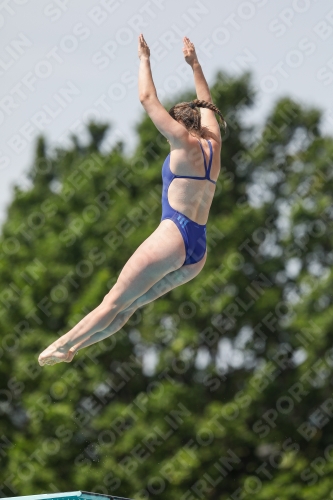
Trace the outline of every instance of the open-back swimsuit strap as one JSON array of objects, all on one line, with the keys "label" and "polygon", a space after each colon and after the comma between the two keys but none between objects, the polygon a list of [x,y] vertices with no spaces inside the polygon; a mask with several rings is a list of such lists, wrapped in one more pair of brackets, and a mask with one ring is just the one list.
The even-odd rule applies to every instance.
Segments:
[{"label": "open-back swimsuit strap", "polygon": [[206,179],[215,184],[216,184],[216,181],[213,181],[210,177],[211,165],[212,167],[213,152],[211,142],[210,140],[207,140],[210,150],[210,155],[208,167],[207,168],[207,164],[205,154],[201,143],[199,139],[198,140],[202,152],[204,160],[204,166],[206,174],[204,177],[194,176],[174,175],[175,178],[187,178],[203,180]]}]

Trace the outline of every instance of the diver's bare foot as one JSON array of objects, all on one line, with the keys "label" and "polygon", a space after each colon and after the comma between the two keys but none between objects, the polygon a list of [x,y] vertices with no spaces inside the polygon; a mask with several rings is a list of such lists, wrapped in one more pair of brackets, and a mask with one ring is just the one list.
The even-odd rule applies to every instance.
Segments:
[{"label": "diver's bare foot", "polygon": [[74,354],[66,347],[58,347],[57,348],[55,344],[51,344],[48,348],[43,351],[39,356],[38,361],[41,366],[48,365],[53,365],[60,362],[70,362],[73,358]]},{"label": "diver's bare foot", "polygon": [[74,347],[70,348],[68,352],[68,356],[64,361],[68,363],[72,361],[74,357],[77,352],[77,351],[74,350]]}]

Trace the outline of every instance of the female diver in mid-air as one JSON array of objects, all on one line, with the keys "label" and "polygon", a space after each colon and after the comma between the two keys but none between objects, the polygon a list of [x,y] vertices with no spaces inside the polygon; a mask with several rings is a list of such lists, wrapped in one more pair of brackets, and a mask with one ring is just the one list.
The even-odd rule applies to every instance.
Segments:
[{"label": "female diver in mid-air", "polygon": [[224,129],[226,125],[220,110],[212,103],[210,91],[197,57],[194,45],[188,38],[184,37],[183,53],[186,61],[193,70],[197,99],[191,102],[184,102],[174,105],[168,113],[158,99],[151,72],[149,48],[141,33],[138,50],[140,60],[139,77],[139,98],[144,108],[157,128],[166,138],[170,144],[171,151],[164,162],[162,169],[163,190],[162,195],[162,217],[159,226],[138,248],[123,267],[115,284],[100,304],[67,333],[62,336],[41,353],[38,359],[40,365],[50,365],[60,362],[70,362],[78,350],[97,342],[120,330],[138,308],[154,300],[176,287],[189,281],[199,274],[205,263],[207,254],[206,245],[206,224],[215,189],[215,185],[220,171],[220,153],[222,145],[220,129],[214,113],[219,114]]}]

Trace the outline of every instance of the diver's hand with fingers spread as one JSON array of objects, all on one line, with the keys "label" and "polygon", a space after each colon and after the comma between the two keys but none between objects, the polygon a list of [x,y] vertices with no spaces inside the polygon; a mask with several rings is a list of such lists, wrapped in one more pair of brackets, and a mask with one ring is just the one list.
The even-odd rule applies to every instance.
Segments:
[{"label": "diver's hand with fingers spread", "polygon": [[138,55],[140,59],[143,58],[149,59],[150,55],[150,50],[142,34],[140,34],[139,37],[138,51]]},{"label": "diver's hand with fingers spread", "polygon": [[194,45],[190,40],[188,37],[184,37],[183,40],[184,45],[183,46],[183,52],[185,59],[186,62],[192,67],[194,63],[198,63],[198,57],[197,57]]}]

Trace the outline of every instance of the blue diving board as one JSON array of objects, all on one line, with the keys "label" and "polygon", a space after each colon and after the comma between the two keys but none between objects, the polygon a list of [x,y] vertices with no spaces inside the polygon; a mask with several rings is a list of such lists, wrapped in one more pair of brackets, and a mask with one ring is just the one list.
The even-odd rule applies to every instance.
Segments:
[{"label": "blue diving board", "polygon": [[14,497],[10,497],[10,500],[72,500],[125,500],[132,500],[127,498],[116,496],[84,491],[75,491],[73,492],[56,493],[46,494],[34,495]]}]

